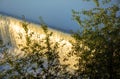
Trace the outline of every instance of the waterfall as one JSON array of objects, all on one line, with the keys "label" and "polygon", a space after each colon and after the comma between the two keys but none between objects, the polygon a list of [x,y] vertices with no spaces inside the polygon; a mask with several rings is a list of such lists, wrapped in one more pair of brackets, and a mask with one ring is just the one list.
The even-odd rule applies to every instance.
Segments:
[{"label": "waterfall", "polygon": [[[26,42],[26,36],[25,38],[26,34],[25,29],[24,29],[22,24],[25,23],[24,21],[16,19],[11,17],[0,15],[0,38],[3,42],[3,45],[5,45],[9,44],[13,47],[18,47],[18,49],[20,45],[21,45],[25,46]],[[31,32],[35,32],[34,33],[31,38],[33,40],[34,40],[38,41],[43,39],[44,37],[45,39],[45,34],[43,30],[40,25],[38,25],[31,23],[25,22],[28,23],[28,27],[27,25],[28,31],[28,36]],[[57,30],[56,30],[49,28],[48,29],[49,32],[53,32],[52,36],[50,37],[52,42],[60,42],[60,40],[62,40],[67,41],[63,43],[65,43],[69,45],[70,45],[69,42],[69,40],[73,40],[73,38],[68,34],[63,33]]]},{"label": "waterfall", "polygon": [[[19,55],[24,56],[24,52],[20,49],[24,46],[26,46],[26,32],[22,25],[24,22],[24,21],[16,19],[11,17],[0,15],[0,38],[3,42],[3,45],[9,45],[8,48],[8,52],[12,53],[10,54]],[[75,59],[77,58],[75,56],[68,58],[70,61],[69,63],[69,61],[64,62],[63,60],[65,56],[65,58],[68,56],[66,56],[72,49],[71,50],[72,44],[68,41],[74,41],[74,39],[68,34],[66,34],[57,30],[56,30],[49,28],[48,29],[48,33],[53,32],[52,36],[50,36],[50,40],[51,44],[54,44],[55,42],[59,43],[59,45],[57,51],[59,51],[60,60],[61,64],[71,64],[73,65],[69,65],[72,66],[70,67],[74,69],[74,64],[73,63],[75,63],[76,63]],[[34,41],[38,43],[39,43],[42,47],[44,43],[40,41],[45,39],[45,34],[43,30],[40,25],[32,24],[34,23],[28,23],[27,21],[28,25],[28,34],[29,36],[31,32],[35,32],[34,33],[30,39],[31,39],[33,43]],[[72,62],[73,62],[72,64],[71,61]]]},{"label": "waterfall", "polygon": [[0,37],[3,43],[3,45],[5,45],[9,44],[14,47],[18,45],[18,43],[22,43],[24,40],[23,39],[19,39],[19,32],[23,33],[25,32],[20,32],[24,30],[22,29],[21,29],[19,24],[21,24],[19,22],[11,20],[11,19],[5,16],[2,16],[1,14],[0,21]]},{"label": "waterfall", "polygon": [[0,36],[3,43],[3,45],[4,45],[10,42],[9,31],[9,22],[6,18],[2,18],[2,15],[0,18]]},{"label": "waterfall", "polygon": [[[8,44],[10,44],[15,47],[19,46],[20,44],[25,45],[26,40],[25,39],[25,34],[26,36],[25,32],[24,27],[23,29],[22,23],[24,23],[24,21],[20,20],[10,17],[1,15],[0,18],[0,38],[2,39],[3,43],[3,45]],[[34,23],[29,23],[27,27],[28,27],[28,31],[29,33],[34,32],[34,34],[31,38],[36,41],[41,39],[46,36],[43,35],[45,35],[43,29],[39,26],[41,25],[32,24]],[[49,32],[53,32],[52,39],[53,40],[55,41],[53,42],[57,42],[61,39],[68,40],[66,41],[73,40],[70,36],[69,34],[66,34],[56,30],[49,28],[48,27]]]}]

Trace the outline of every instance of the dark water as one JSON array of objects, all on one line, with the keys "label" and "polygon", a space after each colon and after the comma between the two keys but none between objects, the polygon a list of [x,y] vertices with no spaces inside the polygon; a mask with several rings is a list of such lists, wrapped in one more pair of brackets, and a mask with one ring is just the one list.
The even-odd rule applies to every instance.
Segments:
[{"label": "dark water", "polygon": [[[73,9],[79,11],[85,9],[89,9],[95,7],[95,4],[92,2],[84,2],[81,0],[0,0],[0,12],[6,14],[16,17],[21,18],[23,14],[29,22],[30,21],[37,23],[41,22],[39,20],[39,16],[42,16],[44,20],[50,27],[64,31],[68,32],[68,31],[72,30],[76,31],[76,30],[80,29],[78,24],[74,21],[72,19],[72,14],[71,10]],[[114,0],[112,1],[116,1],[118,0]]]}]

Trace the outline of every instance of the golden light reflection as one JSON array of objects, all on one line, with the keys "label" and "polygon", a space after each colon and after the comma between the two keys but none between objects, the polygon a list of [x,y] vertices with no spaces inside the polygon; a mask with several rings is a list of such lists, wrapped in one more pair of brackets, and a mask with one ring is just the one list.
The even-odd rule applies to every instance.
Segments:
[{"label": "golden light reflection", "polygon": [[[50,38],[50,42],[54,43],[57,42],[58,42],[59,46],[57,47],[60,47],[56,50],[59,52],[60,60],[61,64],[70,64],[70,69],[76,69],[73,65],[77,63],[76,58],[76,56],[69,57],[67,62],[64,62],[63,60],[72,49],[72,45],[69,41],[69,40],[73,40],[70,36],[61,32],[51,29],[49,30],[47,30],[51,32],[52,30],[53,34]],[[9,18],[10,22],[9,27],[9,34],[8,34],[10,37],[10,39],[13,45],[17,46],[22,45],[23,47],[26,43],[25,35],[26,35],[25,31],[20,23],[22,21],[16,20],[18,19]],[[31,35],[31,40],[34,40],[38,41],[39,44],[42,44],[42,42],[39,42],[39,41],[44,39],[46,36],[43,31],[44,30],[40,28],[40,26],[30,23],[32,24],[30,25],[29,26],[28,34],[29,36],[31,32],[34,32],[32,36]],[[12,52],[12,50],[14,54],[19,55],[22,57],[24,54],[19,50],[20,48],[19,46],[17,50],[16,48],[9,51]],[[22,53],[22,56],[21,55]]]}]

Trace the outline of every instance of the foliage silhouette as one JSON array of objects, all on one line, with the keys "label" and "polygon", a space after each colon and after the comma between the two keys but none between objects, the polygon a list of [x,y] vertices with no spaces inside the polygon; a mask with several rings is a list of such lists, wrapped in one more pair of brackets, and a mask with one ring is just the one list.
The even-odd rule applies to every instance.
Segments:
[{"label": "foliage silhouette", "polygon": [[[96,1],[97,1],[97,7],[89,10],[85,10],[81,12],[78,12],[73,10],[73,17],[76,22],[77,20],[77,22],[83,30],[80,31],[73,34],[72,36],[75,38],[76,42],[77,43],[73,43],[73,49],[78,53],[74,53],[79,57],[78,61],[80,62],[76,65],[79,66],[78,71],[75,73],[80,73],[77,75],[81,75],[83,79],[85,78],[96,79],[119,79],[120,77],[120,64],[119,60],[120,56],[120,17],[117,16],[117,12],[120,11],[120,7],[117,5],[112,5],[111,7],[103,8],[100,7],[100,2],[98,2],[98,0],[93,0]],[[80,16],[85,16],[85,18],[83,18]],[[106,4],[108,3],[107,1]],[[98,5],[99,3],[99,7]]]}]

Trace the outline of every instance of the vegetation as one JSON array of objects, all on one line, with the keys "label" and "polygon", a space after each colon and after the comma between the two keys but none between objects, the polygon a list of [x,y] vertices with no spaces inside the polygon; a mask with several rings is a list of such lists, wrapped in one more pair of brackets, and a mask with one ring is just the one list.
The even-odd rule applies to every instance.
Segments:
[{"label": "vegetation", "polygon": [[[109,7],[105,8],[101,8],[101,2],[97,0],[93,0],[96,4],[97,7],[94,8],[89,10],[85,10],[81,12],[78,12],[73,10],[73,17],[75,21],[79,24],[82,29],[78,32],[73,33],[72,36],[75,40],[75,42],[71,42],[73,46],[72,49],[73,49],[68,55],[68,57],[75,55],[79,58],[75,61],[79,62],[74,66],[78,68],[74,73],[69,72],[67,69],[68,65],[61,65],[59,59],[58,51],[57,51],[59,43],[55,42],[54,43],[50,41],[50,37],[51,37],[53,33],[48,31],[47,25],[44,22],[40,17],[40,19],[42,23],[42,28],[45,34],[45,38],[43,40],[39,40],[39,42],[36,41],[32,39],[33,34],[34,36],[34,32],[29,32],[28,23],[24,20],[24,22],[22,22],[22,26],[25,32],[25,36],[26,42],[25,46],[21,45],[19,45],[21,49],[24,53],[23,57],[14,56],[10,53],[7,52],[7,49],[5,49],[0,57],[0,75],[0,79],[120,79],[120,18],[117,14],[118,11],[120,11],[120,7],[117,6],[119,5],[113,5]],[[103,4],[107,4],[111,1],[109,0],[101,0]],[[2,45],[2,41],[0,39],[0,47],[4,47]],[[87,0],[85,1],[89,1],[91,0]],[[23,19],[25,19],[24,15]],[[67,60],[66,58],[65,61]]]},{"label": "vegetation", "polygon": [[23,57],[14,56],[7,52],[7,49],[4,51],[3,56],[0,61],[0,67],[6,67],[8,68],[3,68],[3,70],[0,70],[0,79],[38,79],[57,79],[66,78],[71,78],[72,76],[72,74],[66,70],[67,66],[68,65],[61,65],[59,59],[58,50],[57,52],[58,44],[57,42],[55,43],[54,44],[52,48],[51,46],[53,43],[50,42],[50,36],[52,36],[52,35],[51,31],[49,34],[47,27],[47,25],[42,23],[42,27],[44,32],[46,36],[44,40],[40,40],[39,43],[34,40],[31,39],[31,38],[34,33],[35,32],[28,33],[29,29],[28,27],[29,23],[27,23],[24,19],[24,22],[22,22],[22,27],[24,28],[25,32],[26,45],[25,46],[21,45],[18,46],[21,46],[21,51],[25,52]]},{"label": "vegetation", "polygon": [[[101,7],[100,1],[96,0],[93,0],[96,2],[97,6],[98,7],[89,10],[85,10],[81,12],[78,12],[73,10],[73,16],[74,18],[83,30],[73,34],[73,36],[76,40],[76,43],[73,44],[73,49],[76,49],[73,51],[77,51],[77,53],[75,53],[79,58],[79,63],[76,65],[80,67],[79,68],[77,72],[80,77],[81,75],[83,79],[85,78],[96,79],[119,79],[120,77],[120,39],[120,18],[117,14],[118,11],[120,11],[120,7],[117,5],[113,5],[109,7],[105,8],[101,8],[100,5]],[[106,0],[102,0],[104,1]],[[108,4],[107,2],[106,4]],[[86,45],[86,49],[85,47]]]}]

